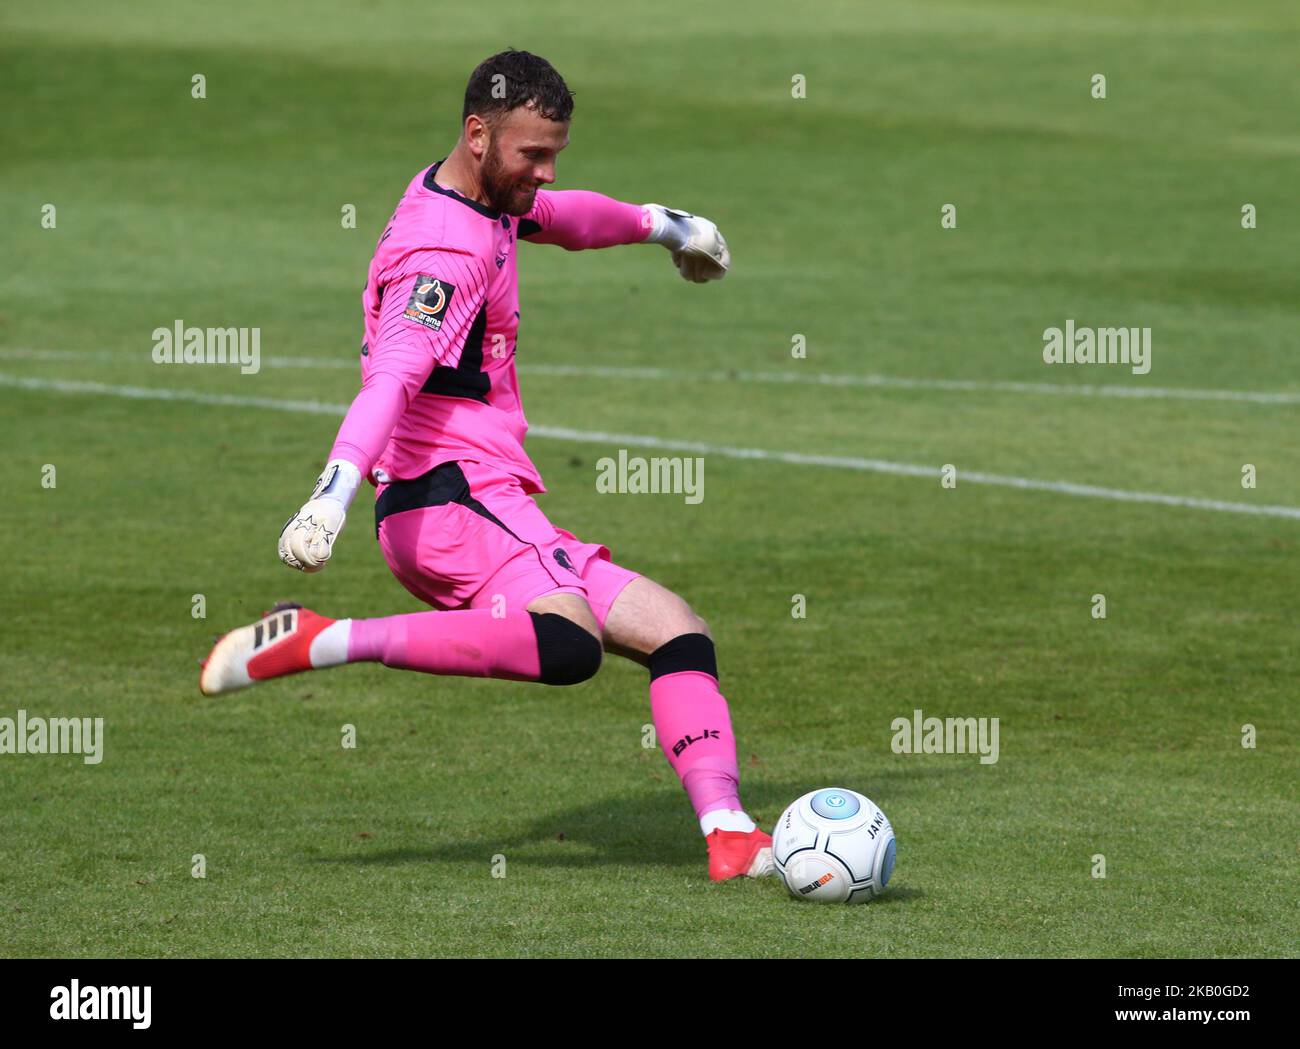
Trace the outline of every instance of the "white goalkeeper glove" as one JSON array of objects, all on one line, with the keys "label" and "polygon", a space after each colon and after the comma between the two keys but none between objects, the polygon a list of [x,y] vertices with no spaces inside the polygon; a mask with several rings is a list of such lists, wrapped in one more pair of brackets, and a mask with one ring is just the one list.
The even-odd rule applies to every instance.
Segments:
[{"label": "white goalkeeper glove", "polygon": [[715,224],[707,219],[657,204],[648,204],[644,206],[651,216],[652,226],[647,242],[662,244],[672,252],[672,259],[685,279],[698,283],[720,279],[726,275],[730,265],[730,254],[725,240]]},{"label": "white goalkeeper glove", "polygon": [[347,510],[361,482],[360,472],[355,465],[345,460],[337,459],[329,462],[317,481],[312,496],[281,530],[278,547],[280,560],[289,566],[308,573],[320,571],[330,558],[333,544],[344,526]]}]

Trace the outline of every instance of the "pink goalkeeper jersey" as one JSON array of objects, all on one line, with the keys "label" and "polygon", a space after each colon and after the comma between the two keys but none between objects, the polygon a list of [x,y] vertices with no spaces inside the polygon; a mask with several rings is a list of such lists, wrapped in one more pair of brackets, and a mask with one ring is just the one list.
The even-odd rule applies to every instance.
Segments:
[{"label": "pink goalkeeper jersey", "polygon": [[493,465],[516,476],[527,493],[545,492],[540,475],[522,447],[528,426],[521,404],[514,362],[520,321],[516,261],[517,238],[555,244],[571,250],[640,242],[650,233],[649,217],[642,208],[587,191],[538,191],[532,210],[523,218],[510,217],[437,184],[433,178],[442,161],[413,178],[376,247],[363,297],[365,337],[361,352],[362,386],[339,431],[329,458],[347,459],[374,482],[414,478],[449,460],[473,460]]}]

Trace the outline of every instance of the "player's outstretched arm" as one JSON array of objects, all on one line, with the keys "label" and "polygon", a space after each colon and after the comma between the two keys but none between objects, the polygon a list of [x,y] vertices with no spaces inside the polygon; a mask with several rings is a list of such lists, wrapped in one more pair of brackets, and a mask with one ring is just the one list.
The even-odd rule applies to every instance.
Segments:
[{"label": "player's outstretched arm", "polygon": [[684,278],[699,283],[723,278],[730,266],[730,255],[726,242],[715,224],[704,218],[656,204],[632,205],[591,191],[581,190],[553,191],[539,189],[533,208],[520,220],[519,237],[532,242],[555,244],[572,251],[643,242],[661,244],[671,252],[673,260]]},{"label": "player's outstretched arm", "polygon": [[[360,483],[380,457],[410,401],[427,380],[435,365],[461,346],[486,294],[487,271],[483,261],[456,253],[432,250],[413,253],[404,261],[417,271],[388,281],[374,346],[368,348],[370,362],[361,390],[353,400],[310,499],[287,521],[279,537],[278,551],[282,563],[305,572],[320,571],[328,561]],[[439,326],[433,330],[424,316],[434,316]]]},{"label": "player's outstretched arm", "polygon": [[[403,369],[428,375],[429,368],[421,363],[431,357],[416,346],[386,347],[385,366],[372,368],[354,400],[340,428],[327,463],[308,501],[287,521],[279,536],[278,551],[282,563],[306,573],[320,571],[330,559],[332,548],[345,524],[347,511],[365,475],[379,457],[409,401],[408,384],[417,387],[424,379],[412,382],[403,377]],[[401,368],[405,357],[411,358],[407,369]]]}]

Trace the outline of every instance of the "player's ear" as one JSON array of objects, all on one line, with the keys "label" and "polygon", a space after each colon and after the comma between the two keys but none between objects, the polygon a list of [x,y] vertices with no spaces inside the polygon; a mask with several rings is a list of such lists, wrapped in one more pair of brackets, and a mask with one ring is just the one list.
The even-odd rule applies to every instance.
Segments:
[{"label": "player's ear", "polygon": [[491,138],[491,130],[489,126],[482,118],[475,114],[470,114],[466,119],[463,134],[465,140],[472,154],[477,158],[481,158],[488,148]]}]

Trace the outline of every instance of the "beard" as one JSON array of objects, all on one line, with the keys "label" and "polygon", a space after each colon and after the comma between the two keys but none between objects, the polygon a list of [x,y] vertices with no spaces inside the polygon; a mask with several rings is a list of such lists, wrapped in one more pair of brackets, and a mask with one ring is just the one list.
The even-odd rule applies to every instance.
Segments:
[{"label": "beard", "polygon": [[480,169],[480,183],[489,206],[507,215],[522,216],[532,209],[536,191],[534,186],[521,187],[519,183],[507,175],[502,159],[495,143],[490,143]]}]

